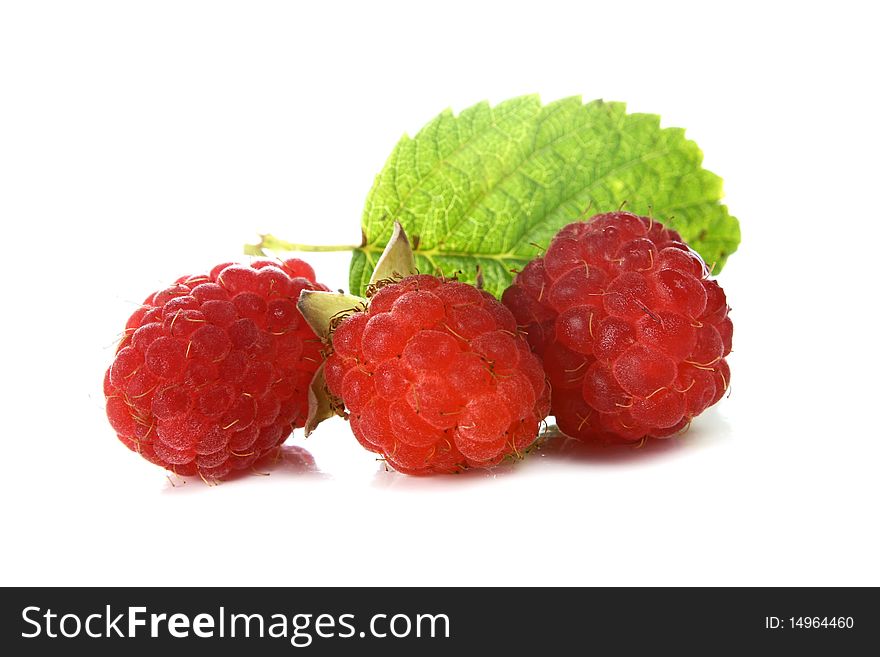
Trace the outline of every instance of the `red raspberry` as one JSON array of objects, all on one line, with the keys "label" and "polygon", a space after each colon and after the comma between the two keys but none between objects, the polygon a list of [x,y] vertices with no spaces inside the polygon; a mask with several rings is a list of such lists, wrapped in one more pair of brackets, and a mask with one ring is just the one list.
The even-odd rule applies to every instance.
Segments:
[{"label": "red raspberry", "polygon": [[333,351],[325,365],[327,388],[346,405],[353,433],[366,449],[381,454],[398,471],[415,474],[458,472],[465,467],[490,467],[530,446],[538,435],[539,424],[548,413],[549,393],[539,359],[532,354],[511,313],[496,298],[469,285],[418,274],[383,286],[373,295],[366,310],[347,317],[332,332]]},{"label": "red raspberry", "polygon": [[303,426],[308,411],[307,393],[310,381],[321,361],[320,343],[295,306],[301,290],[327,290],[315,281],[314,271],[304,262],[294,259],[283,262],[260,260],[249,265],[220,264],[208,275],[182,277],[172,286],[152,294],[130,318],[114,359],[105,377],[106,413],[121,442],[150,461],[185,476],[199,474],[206,479],[217,479],[248,466],[287,438],[293,428]]},{"label": "red raspberry", "polygon": [[730,353],[732,330],[725,293],[710,275],[701,258],[684,243],[678,234],[655,221],[624,212],[596,215],[591,221],[568,224],[554,237],[545,255],[530,262],[503,294],[503,302],[510,308],[536,353],[542,355],[552,390],[552,411],[562,432],[586,442],[625,443],[648,437],[667,437],[684,428],[693,418],[718,401],[729,386],[730,374],[725,358]]}]

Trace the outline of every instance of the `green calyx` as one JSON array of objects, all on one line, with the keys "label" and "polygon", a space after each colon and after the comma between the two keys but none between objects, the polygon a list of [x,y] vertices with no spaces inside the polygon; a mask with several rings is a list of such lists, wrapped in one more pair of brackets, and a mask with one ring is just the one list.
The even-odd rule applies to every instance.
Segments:
[{"label": "green calyx", "polygon": [[[369,306],[369,299],[340,292],[317,291],[305,289],[301,292],[297,307],[313,331],[332,349],[332,331],[347,317],[358,312],[364,312]],[[369,282],[370,290],[417,273],[412,247],[400,223],[394,226],[392,236],[379,259]],[[341,402],[333,397],[327,387],[322,364],[316,372],[310,385],[308,397],[309,411],[304,430],[307,437],[324,420],[335,415],[343,415]]]}]

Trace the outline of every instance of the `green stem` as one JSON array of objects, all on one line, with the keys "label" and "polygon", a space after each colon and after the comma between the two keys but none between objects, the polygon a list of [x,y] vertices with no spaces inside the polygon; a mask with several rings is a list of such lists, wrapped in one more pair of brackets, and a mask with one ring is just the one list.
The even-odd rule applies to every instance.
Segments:
[{"label": "green stem", "polygon": [[[271,247],[281,250],[305,252],[335,252],[352,251],[361,247],[353,245],[315,245],[301,244],[286,242],[272,242]],[[263,242],[264,249],[270,246]]]},{"label": "green stem", "polygon": [[314,245],[293,243],[281,240],[270,234],[260,235],[261,239],[258,244],[246,244],[244,248],[245,253],[249,255],[265,255],[265,250],[282,251],[311,252],[339,252],[352,251],[361,247],[354,245]]}]

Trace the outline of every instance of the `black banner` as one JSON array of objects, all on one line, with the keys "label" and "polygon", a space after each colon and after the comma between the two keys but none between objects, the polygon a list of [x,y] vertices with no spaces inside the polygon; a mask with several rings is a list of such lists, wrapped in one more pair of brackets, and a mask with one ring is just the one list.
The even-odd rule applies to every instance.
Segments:
[{"label": "black banner", "polygon": [[485,649],[523,654],[533,650],[541,654],[588,653],[598,648],[625,653],[636,651],[712,654],[719,649],[778,649],[835,654],[876,650],[879,610],[875,589],[813,588],[768,589],[670,588],[490,588],[240,588],[136,588],[6,589],[2,589],[2,646],[20,654],[31,648],[44,655],[72,649],[88,651],[88,655],[116,654],[130,646],[157,648],[162,655],[193,654],[193,650],[253,650],[255,654],[351,654],[365,650],[373,653],[439,655],[464,650],[469,654]]}]

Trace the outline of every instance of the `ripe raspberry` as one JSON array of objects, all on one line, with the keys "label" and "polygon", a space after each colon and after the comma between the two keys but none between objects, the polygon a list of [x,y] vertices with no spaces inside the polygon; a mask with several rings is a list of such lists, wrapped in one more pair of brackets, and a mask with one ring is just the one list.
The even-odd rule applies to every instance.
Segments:
[{"label": "ripe raspberry", "polygon": [[321,362],[320,343],[295,306],[301,290],[327,290],[315,281],[314,271],[304,262],[294,259],[283,262],[259,260],[250,265],[220,264],[207,275],[181,277],[174,285],[150,295],[129,320],[114,360],[105,377],[106,413],[121,442],[151,462],[183,475],[198,475],[215,480],[247,467],[272,448],[284,442],[293,428],[303,426],[307,413],[307,392],[312,377]]},{"label": "ripe raspberry", "polygon": [[332,350],[324,369],[328,390],[345,404],[354,435],[366,449],[381,454],[397,470],[408,474],[453,473],[467,467],[490,467],[530,446],[538,434],[540,421],[548,414],[549,394],[540,362],[531,352],[524,338],[517,332],[514,317],[497,299],[467,284],[417,274],[382,286],[373,294],[366,310],[346,317],[332,332]]},{"label": "ripe raspberry", "polygon": [[529,263],[502,296],[526,334],[534,351],[543,357],[552,392],[552,411],[562,432],[586,442],[625,443],[648,437],[664,438],[684,428],[693,418],[722,398],[731,378],[725,358],[730,352],[732,331],[725,294],[716,281],[710,280],[703,260],[684,243],[678,234],[657,222],[625,212],[596,215],[591,221],[568,224],[554,237],[545,255]]}]

